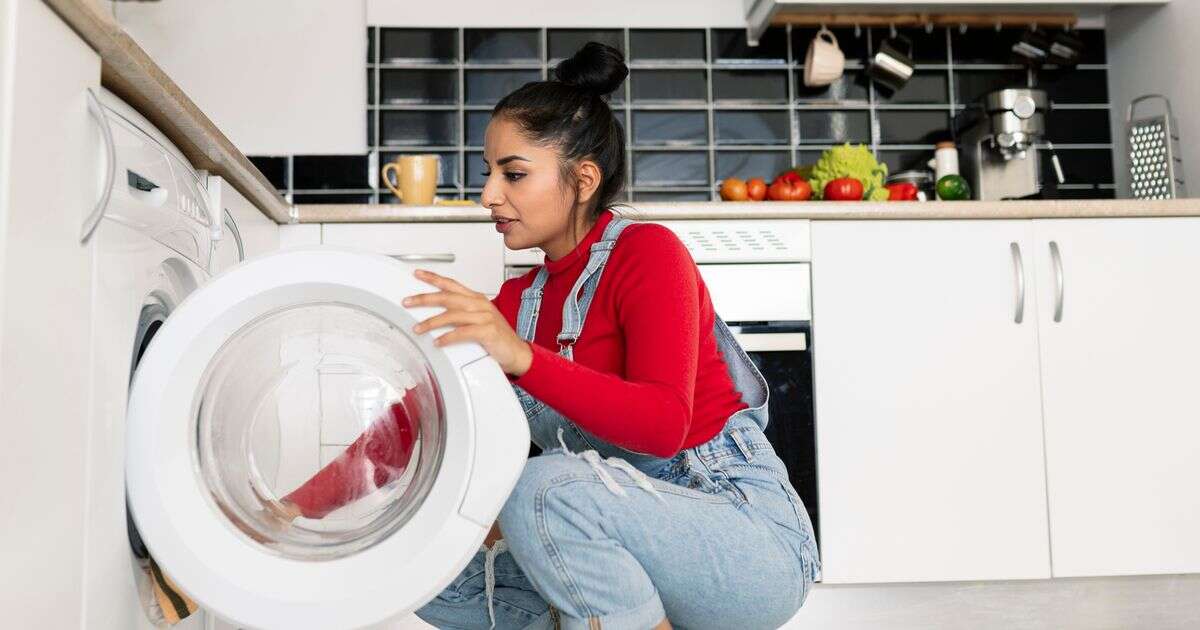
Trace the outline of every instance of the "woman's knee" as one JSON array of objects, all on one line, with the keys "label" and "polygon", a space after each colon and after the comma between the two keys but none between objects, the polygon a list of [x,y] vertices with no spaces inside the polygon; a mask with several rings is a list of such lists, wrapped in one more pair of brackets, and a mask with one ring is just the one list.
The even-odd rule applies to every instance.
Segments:
[{"label": "woman's knee", "polygon": [[585,464],[581,469],[579,460],[559,452],[551,452],[529,459],[517,483],[501,511],[498,519],[501,531],[506,539],[510,539],[536,535],[537,519],[545,517],[545,496],[550,489],[584,473]]}]

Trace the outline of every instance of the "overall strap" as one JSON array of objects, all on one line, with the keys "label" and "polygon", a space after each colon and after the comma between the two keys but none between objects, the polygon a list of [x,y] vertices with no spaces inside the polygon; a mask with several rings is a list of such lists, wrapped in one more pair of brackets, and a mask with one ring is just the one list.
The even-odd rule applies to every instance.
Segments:
[{"label": "overall strap", "polygon": [[543,288],[550,276],[544,265],[538,271],[532,284],[521,293],[521,300],[516,325],[516,331],[521,339],[532,343],[536,332],[536,325],[543,295]]},{"label": "overall strap", "polygon": [[575,283],[563,306],[563,326],[557,338],[560,348],[560,354],[571,359],[573,355],[572,348],[581,333],[587,314],[609,257],[620,235],[634,221],[623,218],[615,218],[606,227],[601,239],[590,247],[590,255],[586,267]]},{"label": "overall strap", "polygon": [[[557,338],[560,346],[560,354],[569,359],[573,357],[572,347],[578,338],[604,268],[617,239],[626,227],[634,223],[631,219],[615,218],[606,227],[601,239],[590,247],[587,265],[575,283],[563,306],[563,327]],[[523,340],[533,342],[536,331],[536,325],[542,301],[544,287],[550,275],[544,264],[539,270],[532,284],[522,292],[517,321],[516,331]]]}]

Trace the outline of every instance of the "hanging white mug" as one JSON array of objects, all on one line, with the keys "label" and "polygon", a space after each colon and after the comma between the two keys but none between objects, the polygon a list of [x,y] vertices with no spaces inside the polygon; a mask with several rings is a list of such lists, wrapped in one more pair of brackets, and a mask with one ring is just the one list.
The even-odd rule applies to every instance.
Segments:
[{"label": "hanging white mug", "polygon": [[832,32],[825,27],[821,28],[811,42],[806,55],[804,74],[804,82],[806,86],[811,87],[827,86],[831,84],[842,76],[845,64],[845,55],[840,49],[836,38]]}]

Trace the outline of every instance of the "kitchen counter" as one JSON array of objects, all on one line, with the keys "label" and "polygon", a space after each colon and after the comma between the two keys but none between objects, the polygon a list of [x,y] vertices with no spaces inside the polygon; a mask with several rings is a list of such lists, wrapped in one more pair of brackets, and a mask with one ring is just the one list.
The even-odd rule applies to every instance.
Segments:
[{"label": "kitchen counter", "polygon": [[[656,220],[685,219],[1019,219],[1044,218],[1157,217],[1200,216],[1200,199],[1175,200],[1053,200],[984,202],[978,201],[947,202],[716,202],[634,203],[625,208],[625,214],[633,218]],[[490,213],[482,206],[408,206],[395,204],[345,205],[301,205],[296,206],[299,223],[429,222],[488,222]]]},{"label": "kitchen counter", "polygon": [[279,223],[289,223],[291,208],[259,171],[117,23],[105,7],[93,0],[43,0],[55,12],[100,55],[102,63],[101,84],[126,101],[154,124],[179,148],[195,167],[224,178],[267,216]]}]

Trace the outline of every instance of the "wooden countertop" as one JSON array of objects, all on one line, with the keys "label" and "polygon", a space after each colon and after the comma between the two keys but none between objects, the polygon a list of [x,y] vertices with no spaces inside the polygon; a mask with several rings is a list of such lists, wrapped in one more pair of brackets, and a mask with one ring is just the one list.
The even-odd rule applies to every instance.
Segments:
[{"label": "wooden countertop", "polygon": [[114,20],[106,8],[92,0],[43,0],[100,55],[102,63],[101,84],[123,99],[153,123],[179,148],[195,167],[223,177],[266,215],[280,224],[292,222],[291,208],[261,173]]},{"label": "wooden countertop", "polygon": [[[653,220],[688,219],[1004,219],[1200,216],[1200,199],[1143,201],[1135,200],[1087,200],[920,202],[712,202],[634,203],[621,208],[628,217]],[[296,205],[298,222],[303,223],[436,222],[489,222],[489,212],[481,206],[409,206],[396,204],[344,205],[302,205]]]}]

